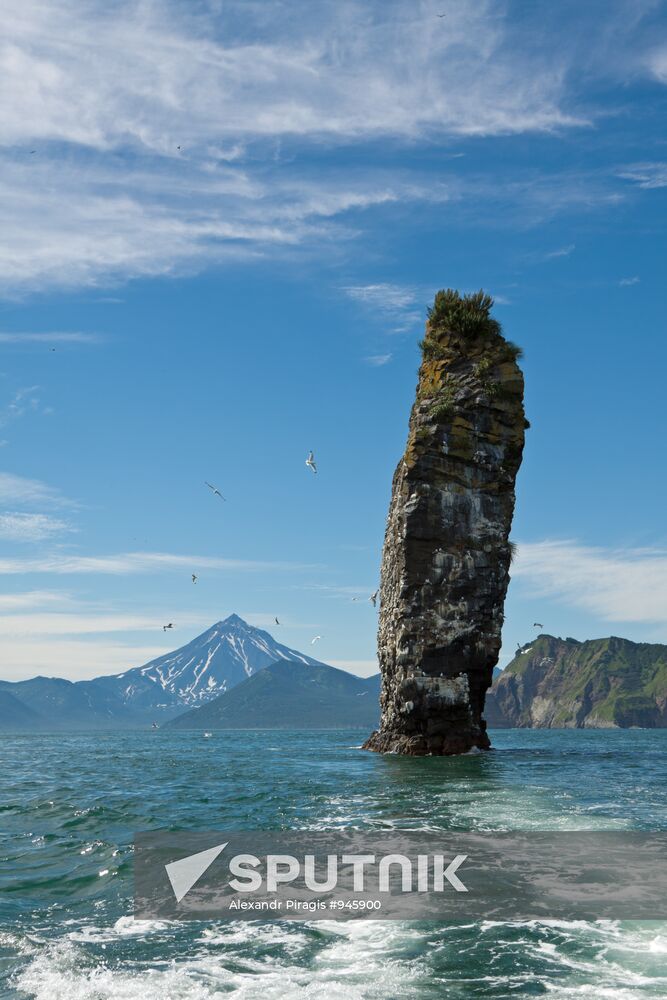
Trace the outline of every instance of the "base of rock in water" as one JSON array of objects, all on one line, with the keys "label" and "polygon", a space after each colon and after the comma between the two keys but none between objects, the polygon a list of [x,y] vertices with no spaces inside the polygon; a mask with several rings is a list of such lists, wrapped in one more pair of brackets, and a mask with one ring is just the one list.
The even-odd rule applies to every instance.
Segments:
[{"label": "base of rock in water", "polygon": [[491,744],[486,732],[480,730],[476,733],[458,733],[449,731],[444,735],[434,735],[430,736],[374,731],[363,745],[361,749],[379,752],[415,756],[449,756],[466,754],[473,750],[491,750]]}]

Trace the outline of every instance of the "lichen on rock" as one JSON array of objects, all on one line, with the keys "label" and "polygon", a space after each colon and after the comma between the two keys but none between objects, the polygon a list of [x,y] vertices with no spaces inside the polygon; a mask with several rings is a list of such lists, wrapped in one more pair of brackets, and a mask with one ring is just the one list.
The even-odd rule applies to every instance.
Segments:
[{"label": "lichen on rock", "polygon": [[523,374],[516,363],[521,351],[503,337],[499,323],[491,316],[492,299],[482,292],[464,296],[450,289],[438,292],[427,322],[416,398],[410,417],[407,447],[394,475],[382,560],[378,644],[382,681],[380,729],[369,736],[365,749],[418,755],[459,753],[490,746],[483,717],[484,701],[498,656],[511,557],[509,537],[515,502],[515,481],[522,457],[526,423],[523,405]]}]

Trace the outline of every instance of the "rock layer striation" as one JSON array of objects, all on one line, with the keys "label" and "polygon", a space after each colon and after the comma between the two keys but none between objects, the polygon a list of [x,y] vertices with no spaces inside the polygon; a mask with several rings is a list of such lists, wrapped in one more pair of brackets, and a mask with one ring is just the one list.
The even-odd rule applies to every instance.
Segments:
[{"label": "rock layer striation", "polygon": [[394,475],[382,560],[378,647],[382,679],[380,728],[365,743],[367,749],[413,755],[461,753],[490,747],[482,712],[499,651],[511,555],[509,537],[515,502],[515,482],[524,447],[523,375],[516,361],[521,351],[503,338],[499,324],[490,315],[492,300],[481,292],[467,297],[450,290],[438,292],[427,323],[416,397],[410,417],[407,446]]}]

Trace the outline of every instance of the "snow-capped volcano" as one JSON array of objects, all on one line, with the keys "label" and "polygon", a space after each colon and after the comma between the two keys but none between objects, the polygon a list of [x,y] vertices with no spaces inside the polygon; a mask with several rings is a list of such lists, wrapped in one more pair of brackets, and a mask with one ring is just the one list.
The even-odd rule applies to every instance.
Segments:
[{"label": "snow-capped volcano", "polygon": [[263,668],[280,660],[296,661],[319,666],[321,662],[276,641],[268,632],[251,626],[235,613],[224,620],[216,623],[189,643],[144,665],[117,675],[97,678],[94,682],[117,696],[132,711],[143,712],[154,709],[160,714],[168,710],[199,706],[225,692]]}]

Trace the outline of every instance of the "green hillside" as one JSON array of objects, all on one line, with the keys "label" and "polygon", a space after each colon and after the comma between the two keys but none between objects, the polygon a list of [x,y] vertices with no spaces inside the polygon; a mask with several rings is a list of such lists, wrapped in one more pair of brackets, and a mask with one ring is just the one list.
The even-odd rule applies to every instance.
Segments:
[{"label": "green hillside", "polygon": [[485,714],[489,727],[603,728],[616,727],[667,728],[667,645],[639,643],[616,637],[584,641],[540,635],[537,639],[521,648],[494,684],[488,696]]},{"label": "green hillside", "polygon": [[379,718],[379,675],[369,678],[360,678],[345,671],[323,665],[316,666],[284,660],[268,666],[232,689],[204,706],[187,712],[168,723],[165,728],[192,729],[227,729],[244,728],[277,729],[363,728],[377,726]]}]

